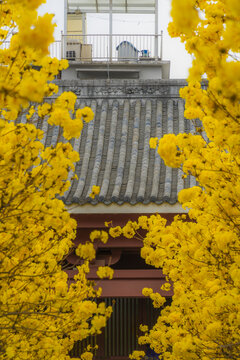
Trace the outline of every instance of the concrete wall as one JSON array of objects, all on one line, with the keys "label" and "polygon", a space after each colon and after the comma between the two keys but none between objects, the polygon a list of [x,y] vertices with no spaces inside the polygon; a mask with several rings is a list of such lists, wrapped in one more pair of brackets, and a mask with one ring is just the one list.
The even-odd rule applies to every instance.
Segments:
[{"label": "concrete wall", "polygon": [[158,61],[159,62],[152,62],[148,61],[144,63],[142,62],[117,62],[113,63],[103,62],[83,63],[73,61],[69,63],[69,68],[62,72],[62,80],[91,79],[91,80],[98,79],[130,79],[151,80],[155,80],[168,79],[169,75],[170,63]]},{"label": "concrete wall", "polygon": [[170,99],[175,98],[179,98],[179,89],[187,85],[187,81],[183,79],[153,80],[144,80],[124,79],[120,80],[118,79],[106,80],[102,79],[94,80],[84,80],[77,79],[73,80],[55,80],[55,82],[59,88],[59,94],[65,91],[72,91],[77,95],[79,99],[89,101],[93,99],[97,100],[108,99],[129,99],[127,100],[136,99],[144,99],[165,98]]}]

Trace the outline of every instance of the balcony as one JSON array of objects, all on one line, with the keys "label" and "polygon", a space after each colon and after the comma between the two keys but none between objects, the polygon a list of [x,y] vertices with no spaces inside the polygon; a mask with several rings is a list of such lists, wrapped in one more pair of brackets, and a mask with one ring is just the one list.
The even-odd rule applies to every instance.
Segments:
[{"label": "balcony", "polygon": [[161,31],[161,34],[155,35],[138,34],[134,35],[114,34],[115,35],[103,34],[93,34],[81,36],[79,35],[62,35],[61,40],[53,42],[50,47],[50,55],[59,59],[66,59],[71,61],[87,63],[98,62],[126,62],[157,61],[162,60],[162,47],[163,43],[162,38],[163,36]]},{"label": "balcony", "polygon": [[[68,59],[70,67],[60,75],[63,80],[73,80],[77,78],[84,79],[108,79],[112,78],[123,79],[169,79],[170,61],[162,61],[163,34],[162,33],[157,35],[135,34],[131,35],[121,34],[113,34],[115,35],[103,34],[71,35],[62,35],[60,40],[54,42],[49,46],[49,55],[58,59]],[[8,48],[10,43],[7,41],[1,44],[0,49]]]}]

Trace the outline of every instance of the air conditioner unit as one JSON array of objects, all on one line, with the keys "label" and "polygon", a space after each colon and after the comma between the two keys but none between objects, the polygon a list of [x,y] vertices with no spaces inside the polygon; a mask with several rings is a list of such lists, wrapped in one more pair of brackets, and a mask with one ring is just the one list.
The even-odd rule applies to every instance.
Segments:
[{"label": "air conditioner unit", "polygon": [[79,61],[81,56],[81,44],[79,41],[72,39],[70,40],[68,40],[66,46],[66,59],[72,61]]}]

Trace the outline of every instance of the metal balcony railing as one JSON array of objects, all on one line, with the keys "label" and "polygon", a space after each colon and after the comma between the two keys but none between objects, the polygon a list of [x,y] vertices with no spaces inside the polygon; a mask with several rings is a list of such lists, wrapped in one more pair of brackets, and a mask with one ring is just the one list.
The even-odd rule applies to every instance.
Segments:
[{"label": "metal balcony railing", "polygon": [[108,61],[138,61],[151,59],[160,60],[162,59],[162,31],[161,34],[155,35],[145,35],[141,34],[133,35],[118,34],[114,35],[102,34],[96,34],[80,36],[81,35],[62,35],[61,41],[55,41],[50,47],[50,52],[51,56],[72,61],[88,62],[103,61],[103,62]]},{"label": "metal balcony railing", "polygon": [[[162,60],[163,35],[161,31],[161,34],[155,35],[145,35],[141,34],[133,35],[118,34],[114,35],[102,34],[96,34],[80,36],[81,35],[62,35],[62,39],[52,43],[49,48],[50,56],[60,59],[66,59],[70,61],[87,62],[104,61],[102,62],[131,61],[137,62],[144,60]],[[9,48],[9,40],[0,45],[0,49]]]}]

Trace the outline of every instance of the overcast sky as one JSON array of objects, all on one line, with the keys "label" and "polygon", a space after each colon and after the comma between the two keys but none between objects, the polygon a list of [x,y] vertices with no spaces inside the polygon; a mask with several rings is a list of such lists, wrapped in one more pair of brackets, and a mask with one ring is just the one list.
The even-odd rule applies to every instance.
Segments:
[{"label": "overcast sky", "polygon": [[[170,0],[159,0],[159,34],[162,29],[163,31],[163,60],[170,60],[171,64],[170,69],[171,69],[170,76],[172,78],[186,78],[188,74],[188,69],[191,64],[191,57],[186,52],[184,46],[179,39],[171,39],[167,32],[167,26],[170,19]],[[122,34],[132,33],[139,34],[154,34],[154,15],[138,15],[115,14],[113,17],[113,33]],[[60,35],[64,25],[64,0],[46,0],[46,4],[42,5],[39,11],[40,15],[46,12],[55,14],[54,21],[57,26],[55,32],[55,39],[60,39]],[[103,33],[108,33],[108,14],[88,14],[87,19],[87,32],[90,34]]]}]

